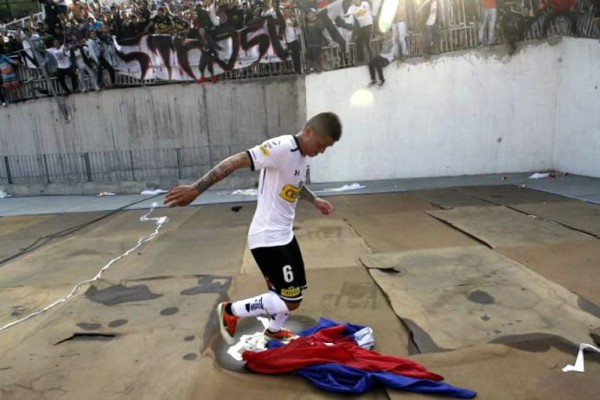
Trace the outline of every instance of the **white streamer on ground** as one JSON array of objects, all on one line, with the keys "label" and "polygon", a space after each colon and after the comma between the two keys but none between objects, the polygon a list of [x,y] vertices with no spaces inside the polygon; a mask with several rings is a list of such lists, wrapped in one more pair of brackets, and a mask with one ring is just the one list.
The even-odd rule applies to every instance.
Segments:
[{"label": "white streamer on ground", "polygon": [[564,372],[581,372],[581,373],[585,372],[584,363],[584,350],[594,351],[600,353],[600,348],[596,347],[590,344],[581,343],[579,347],[579,351],[574,365],[567,365],[561,370]]},{"label": "white streamer on ground", "polygon": [[241,189],[237,189],[239,190],[235,190],[230,194],[235,195],[253,196],[257,196],[258,192],[258,190],[256,189],[247,189],[243,190]]},{"label": "white streamer on ground", "polygon": [[79,292],[82,286],[90,284],[100,279],[103,273],[111,267],[116,262],[127,256],[139,248],[145,243],[155,239],[158,235],[161,228],[169,220],[166,216],[150,218],[148,217],[158,205],[158,203],[154,202],[151,208],[147,213],[140,217],[140,222],[155,221],[156,227],[154,231],[150,234],[139,238],[136,245],[117,257],[111,260],[99,270],[99,271],[93,278],[82,281],[76,284],[68,295],[53,302],[42,309],[32,313],[24,317],[0,327],[0,332],[1,332],[43,313],[60,304],[69,300]]},{"label": "white streamer on ground", "polygon": [[361,185],[358,183],[353,183],[349,185],[347,184],[337,188],[326,188],[321,190],[320,192],[338,192],[356,190],[365,188],[367,186]]}]

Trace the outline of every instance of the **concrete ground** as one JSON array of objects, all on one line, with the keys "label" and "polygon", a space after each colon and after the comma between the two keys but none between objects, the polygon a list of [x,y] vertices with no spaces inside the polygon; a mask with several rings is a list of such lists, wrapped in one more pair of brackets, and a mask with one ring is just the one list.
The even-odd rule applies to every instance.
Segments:
[{"label": "concrete ground", "polygon": [[[307,203],[299,203],[294,231],[303,251],[309,283],[302,306],[288,324],[295,329],[311,325],[320,317],[372,326],[376,352],[414,359],[452,384],[476,391],[480,399],[595,399],[600,391],[600,354],[586,353],[584,373],[562,373],[563,366],[574,363],[580,342],[593,344],[600,326],[600,179],[570,176],[532,180],[526,174],[366,182],[363,189],[336,192],[343,184],[313,185],[337,207],[333,216],[323,217]],[[263,399],[270,396],[283,399],[354,398],[320,391],[294,375],[264,376],[251,373],[229,356],[216,328],[215,305],[226,298],[239,299],[264,292],[264,283],[246,247],[246,234],[254,209],[253,197],[221,191],[208,193],[188,208],[148,210],[153,202],[161,202],[163,197],[133,196],[84,197],[74,196],[0,199],[0,347],[0,399]],[[368,399],[441,398],[380,389],[358,397]],[[255,320],[245,320],[240,326],[241,334],[260,330]]]}]

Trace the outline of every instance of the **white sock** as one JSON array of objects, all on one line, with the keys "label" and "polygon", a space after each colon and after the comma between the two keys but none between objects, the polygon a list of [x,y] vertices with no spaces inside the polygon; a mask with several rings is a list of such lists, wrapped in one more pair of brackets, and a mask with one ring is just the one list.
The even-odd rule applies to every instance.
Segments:
[{"label": "white sock", "polygon": [[234,302],[232,305],[232,310],[234,315],[240,317],[251,317],[263,315],[269,315],[269,316],[282,313],[287,313],[288,309],[286,303],[276,294],[270,291],[266,293],[249,299]]},{"label": "white sock", "polygon": [[270,331],[274,333],[280,331],[290,315],[288,311],[283,313],[279,313],[271,316],[271,318],[269,324],[267,328]]}]

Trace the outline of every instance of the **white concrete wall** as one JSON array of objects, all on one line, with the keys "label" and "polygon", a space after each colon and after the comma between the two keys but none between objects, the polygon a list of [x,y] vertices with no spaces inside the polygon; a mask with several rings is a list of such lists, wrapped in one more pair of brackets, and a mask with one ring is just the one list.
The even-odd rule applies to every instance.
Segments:
[{"label": "white concrete wall", "polygon": [[476,50],[442,56],[427,62],[412,60],[404,64],[394,63],[383,70],[387,83],[382,87],[368,88],[368,67],[341,70],[318,75],[309,75],[306,80],[307,116],[329,109],[339,114],[345,126],[343,139],[324,155],[312,161],[311,175],[313,182],[320,182],[444,176],[547,170],[556,169],[591,176],[600,176],[600,166],[598,158],[600,110],[598,101],[600,70],[600,47],[596,40],[567,39],[546,43],[525,45],[516,55],[509,57],[504,48],[489,50]]},{"label": "white concrete wall", "polygon": [[561,60],[561,66],[562,70],[560,75],[559,90],[561,94],[556,105],[556,132],[553,161],[555,169],[581,175],[588,176],[600,177],[600,43],[596,40],[564,39],[564,53]]}]

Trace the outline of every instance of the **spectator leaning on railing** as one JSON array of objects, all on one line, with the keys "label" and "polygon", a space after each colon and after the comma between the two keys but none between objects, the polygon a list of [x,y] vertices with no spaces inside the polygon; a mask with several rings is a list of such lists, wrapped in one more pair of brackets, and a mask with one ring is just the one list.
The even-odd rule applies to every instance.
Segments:
[{"label": "spectator leaning on railing", "polygon": [[546,13],[542,27],[542,34],[546,35],[551,22],[560,17],[565,17],[569,19],[570,25],[571,35],[578,36],[577,27],[577,21],[575,11],[577,0],[546,0],[538,6],[540,11],[538,14],[537,19],[542,18],[542,12],[547,10],[550,12]]},{"label": "spectator leaning on railing", "polygon": [[398,3],[392,26],[392,37],[393,49],[392,51],[395,58],[398,57],[404,59],[408,57],[408,49],[406,39],[406,0],[398,0]]},{"label": "spectator leaning on railing", "polygon": [[593,6],[593,21],[597,30],[600,32],[600,0],[590,0]]},{"label": "spectator leaning on railing", "polygon": [[317,17],[317,9],[310,9],[306,15],[307,19],[306,22],[306,35],[307,57],[307,72],[322,72],[322,62],[321,57],[322,47],[325,40],[322,33],[325,28],[322,20]]},{"label": "spectator leaning on railing", "polygon": [[423,0],[417,11],[417,26],[423,33],[423,54],[427,57],[438,52],[439,40],[439,15],[441,8],[438,3],[438,0]]},{"label": "spectator leaning on railing", "polygon": [[112,86],[114,85],[116,80],[114,68],[108,60],[105,54],[105,43],[96,35],[98,35],[97,31],[90,31],[90,36],[86,43],[89,50],[90,57],[94,60],[97,66],[97,71],[96,82],[99,87],[103,87],[103,70],[105,69],[109,71]]},{"label": "spectator leaning on railing", "polygon": [[18,65],[19,62],[11,58],[6,54],[4,52],[5,50],[3,45],[0,49],[0,73],[2,81],[2,90],[5,90],[4,99],[2,100],[3,106],[6,106],[7,102],[6,100],[13,102],[20,100],[19,91],[19,87],[20,83],[16,75],[13,65]]},{"label": "spectator leaning on railing", "polygon": [[[373,28],[373,19],[370,5],[367,1],[357,0],[352,0],[352,4],[348,9],[345,16],[353,16],[359,26],[356,37],[356,46],[357,60],[360,64],[373,58],[370,46],[370,42]],[[365,47],[367,51],[368,59],[365,59],[364,54]]]},{"label": "spectator leaning on railing", "polygon": [[22,42],[22,36],[23,32],[22,29],[18,28],[14,35],[9,34],[8,37],[8,41],[6,44],[6,52],[11,54],[19,52],[24,49],[24,46]]},{"label": "spectator leaning on railing", "polygon": [[[495,39],[495,30],[497,18],[497,7],[496,0],[481,0],[481,18],[478,37],[479,45],[484,47],[484,43],[491,47],[494,43]],[[484,37],[487,32],[487,40],[488,41],[484,42]]]},{"label": "spectator leaning on railing", "polygon": [[205,71],[207,68],[211,76],[211,81],[216,84],[217,79],[214,73],[213,65],[218,56],[216,51],[222,49],[214,40],[211,35],[207,34],[205,28],[199,28],[199,39],[201,50],[201,58],[200,60],[199,69],[201,76],[196,82],[200,84],[205,82]]},{"label": "spectator leaning on railing", "polygon": [[[77,71],[79,83],[82,91],[84,93],[93,87],[95,91],[100,91],[97,79],[97,77],[92,66],[96,67],[96,65],[93,61],[93,59],[90,55],[87,44],[81,43],[79,45],[74,47],[71,49],[72,59],[74,60]],[[86,73],[89,78],[89,84],[86,78]]]},{"label": "spectator leaning on railing", "polygon": [[[53,56],[56,61],[57,69],[57,78],[58,82],[67,95],[77,90],[77,80],[71,60],[71,57],[65,45],[61,43],[59,39],[54,39],[53,43],[53,47],[48,49],[48,52]],[[71,84],[71,88],[68,87],[65,80],[66,75],[70,78]]]},{"label": "spectator leaning on railing", "polygon": [[287,5],[284,9],[283,15],[285,19],[286,26],[285,31],[285,36],[287,47],[290,52],[293,64],[294,72],[297,74],[301,74],[301,60],[300,36],[299,26],[293,8]]}]

